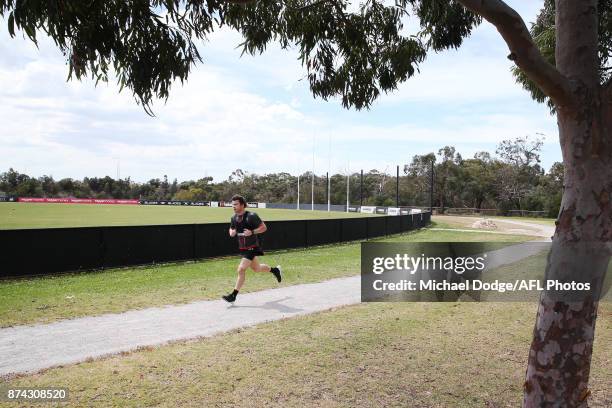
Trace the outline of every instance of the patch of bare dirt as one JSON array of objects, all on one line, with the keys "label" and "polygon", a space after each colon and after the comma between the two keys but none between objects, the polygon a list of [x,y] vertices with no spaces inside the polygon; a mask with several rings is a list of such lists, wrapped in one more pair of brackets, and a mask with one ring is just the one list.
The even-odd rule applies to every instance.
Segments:
[{"label": "patch of bare dirt", "polygon": [[480,219],[476,221],[470,226],[473,228],[489,230],[497,230],[498,228],[497,224],[492,220],[490,219]]}]

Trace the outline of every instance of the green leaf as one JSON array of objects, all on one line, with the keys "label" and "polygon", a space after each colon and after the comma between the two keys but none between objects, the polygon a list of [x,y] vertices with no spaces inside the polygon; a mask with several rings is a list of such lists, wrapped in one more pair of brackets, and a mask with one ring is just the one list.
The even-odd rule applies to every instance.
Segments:
[{"label": "green leaf", "polygon": [[32,41],[37,45],[35,27],[31,25],[27,24],[28,25],[23,26],[23,28],[30,39]]},{"label": "green leaf", "polygon": [[14,25],[14,14],[15,13],[11,12],[8,18],[8,26],[9,34],[13,37],[15,36]]}]

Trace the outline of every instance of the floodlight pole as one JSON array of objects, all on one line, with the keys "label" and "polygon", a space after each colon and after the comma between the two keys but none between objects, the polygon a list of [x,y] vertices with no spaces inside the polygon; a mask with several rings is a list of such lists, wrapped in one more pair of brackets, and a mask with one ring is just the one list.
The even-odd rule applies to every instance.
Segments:
[{"label": "floodlight pole", "polygon": [[397,165],[396,178],[396,207],[400,208],[399,207],[399,165]]},{"label": "floodlight pole", "polygon": [[434,178],[434,162],[433,158],[431,162],[430,177],[430,212],[433,216],[433,198]]},{"label": "floodlight pole", "polygon": [[311,210],[314,211],[314,181],[315,175],[314,177],[315,165],[315,137],[313,134],[313,154],[312,156],[313,160],[312,173],[311,192]]},{"label": "floodlight pole", "polygon": [[360,182],[360,206],[363,206],[363,169],[361,169]]},{"label": "floodlight pole", "polygon": [[349,204],[350,206],[349,197],[349,189],[350,171],[350,164],[348,169],[347,167],[347,186],[346,211],[348,214],[349,210]]},{"label": "floodlight pole", "polygon": [[327,196],[328,212],[332,211],[331,210],[330,191],[330,184],[329,173],[331,170],[331,134],[329,134],[328,137],[329,144],[328,153],[328,162],[327,183]]},{"label": "floodlight pole", "polygon": [[326,173],[327,191],[327,196],[328,212],[330,212],[330,187],[329,172]]},{"label": "floodlight pole", "polygon": [[314,171],[312,175],[311,188],[311,210],[314,211]]},{"label": "floodlight pole", "polygon": [[297,182],[297,210],[301,209],[300,208],[300,176],[298,171]]}]

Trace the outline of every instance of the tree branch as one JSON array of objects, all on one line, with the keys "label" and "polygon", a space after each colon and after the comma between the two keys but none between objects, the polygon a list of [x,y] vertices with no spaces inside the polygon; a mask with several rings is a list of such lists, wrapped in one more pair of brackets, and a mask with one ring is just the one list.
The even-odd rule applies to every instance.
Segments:
[{"label": "tree branch", "polygon": [[573,104],[572,94],[569,80],[552,65],[544,59],[534,42],[523,20],[517,12],[501,0],[456,0],[473,12],[478,14],[495,26],[507,44],[511,52],[508,58],[512,60],[544,93],[550,97],[557,106],[565,106]]}]

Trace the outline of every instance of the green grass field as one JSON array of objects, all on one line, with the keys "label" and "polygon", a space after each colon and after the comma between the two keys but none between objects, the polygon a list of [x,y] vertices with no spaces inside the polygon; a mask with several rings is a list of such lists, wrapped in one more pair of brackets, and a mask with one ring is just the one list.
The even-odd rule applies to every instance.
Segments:
[{"label": "green grass field", "polygon": [[[132,205],[57,204],[51,203],[0,203],[0,229],[71,227],[101,226],[136,225],[182,224],[228,222],[233,212],[231,208],[191,207],[182,206]],[[283,220],[338,218],[372,216],[368,214],[302,210],[268,209],[252,209],[257,212],[264,221]]]},{"label": "green grass field", "polygon": [[[217,298],[231,287],[235,278],[236,256],[199,261],[117,269],[33,278],[0,281],[0,327],[23,324],[43,323],[82,316],[119,312],[134,309]],[[0,207],[13,210],[21,216],[15,218],[15,225],[41,226],[82,225],[87,221],[95,225],[86,215],[96,214],[101,225],[122,221],[147,224],[146,219],[154,219],[153,215],[165,213],[173,216],[165,219],[175,222],[199,219],[200,222],[227,221],[232,212],[231,208],[214,208],[101,205],[32,204],[17,203]],[[283,285],[288,285],[321,281],[326,279],[359,274],[359,242],[314,248],[271,252],[262,259],[268,263],[285,265]],[[383,238],[389,242],[499,241],[518,242],[532,239],[526,236],[479,233],[467,234],[451,231],[424,230]],[[279,219],[359,215],[355,214],[266,209],[259,209],[264,219]],[[271,287],[270,279],[250,272],[249,282],[243,292],[256,291]],[[75,214],[79,214],[72,223],[68,224]],[[26,213],[33,213],[29,219]]]},{"label": "green grass field", "polygon": [[[233,287],[236,275],[237,255],[201,261],[116,269],[41,277],[0,281],[0,327],[23,324],[42,323],[83,316],[122,312],[128,310],[217,298]],[[274,265],[279,264],[284,265],[282,286],[323,281],[333,278],[360,274],[360,243],[353,243],[302,249],[268,252],[260,261]],[[433,231],[425,229],[380,239],[386,242],[430,242],[467,241],[516,242],[532,239],[524,236],[477,233],[467,235],[451,231]],[[270,288],[278,285],[266,274],[259,274],[249,271],[243,293]]]},{"label": "green grass field", "polygon": [[[274,407],[434,407],[438,408],[485,407],[521,407],[522,388],[536,310],[536,303],[500,303],[365,303],[236,330],[217,336],[156,347],[146,347],[137,351],[52,369],[8,380],[5,385],[13,387],[67,387],[70,401],[56,406],[88,407]],[[612,328],[610,303],[601,303],[589,382],[589,407],[609,407],[612,400],[610,393]],[[14,403],[0,402],[0,406],[15,407]]]},{"label": "green grass field", "polygon": [[[60,406],[127,407],[155,406],[168,407],[234,406],[335,407],[375,406],[398,407],[520,407],[525,368],[537,305],[533,303],[365,303],[236,330],[209,338],[197,339],[156,347],[146,347],[136,351],[46,370],[5,380],[4,385],[15,387],[68,387],[70,394],[69,401]],[[59,319],[215,298],[232,286],[235,278],[236,257],[203,261],[16,280],[0,281],[0,326],[55,321]],[[269,253],[264,257],[266,262],[285,264],[283,286],[359,274],[359,243]],[[601,303],[590,380],[590,406],[605,406],[612,401],[609,391],[612,362],[609,357],[612,334],[610,303]],[[474,241],[520,242],[534,238],[525,236],[424,229],[382,239],[393,242]],[[266,276],[248,272],[245,292],[277,286]],[[525,264],[541,267],[541,259],[527,259]],[[16,405],[0,402],[0,407]]]}]

